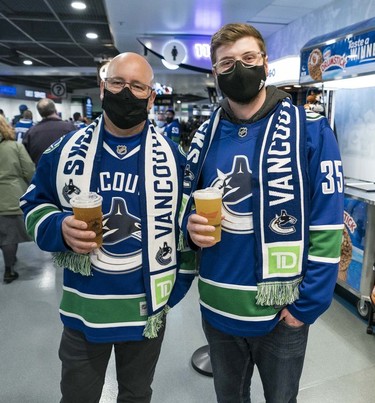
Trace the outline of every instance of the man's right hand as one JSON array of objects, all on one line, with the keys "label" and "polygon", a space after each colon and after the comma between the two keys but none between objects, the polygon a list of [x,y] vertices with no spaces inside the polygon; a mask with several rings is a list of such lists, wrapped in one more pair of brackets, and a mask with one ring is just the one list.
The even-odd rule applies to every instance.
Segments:
[{"label": "man's right hand", "polygon": [[91,252],[99,246],[96,243],[92,241],[96,236],[95,231],[87,231],[87,225],[84,221],[76,220],[73,215],[65,218],[62,223],[62,234],[64,239],[66,243],[74,252],[82,254],[86,254]]},{"label": "man's right hand", "polygon": [[189,233],[191,239],[194,244],[202,248],[210,247],[216,244],[215,238],[213,236],[201,235],[202,232],[214,232],[216,227],[207,224],[208,220],[204,217],[197,214],[191,214],[188,219],[187,229]]}]

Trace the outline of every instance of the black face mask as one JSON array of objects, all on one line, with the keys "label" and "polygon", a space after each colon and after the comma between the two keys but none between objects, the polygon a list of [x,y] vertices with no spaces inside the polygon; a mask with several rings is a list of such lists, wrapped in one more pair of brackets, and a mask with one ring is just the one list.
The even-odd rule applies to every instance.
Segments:
[{"label": "black face mask", "polygon": [[172,122],[173,120],[173,118],[171,117],[166,117],[165,120],[168,124]]},{"label": "black face mask", "polygon": [[102,108],[106,113],[108,117],[116,127],[123,129],[128,129],[133,127],[146,120],[148,116],[148,112],[147,107],[149,98],[144,99],[140,99],[134,96],[129,89],[126,86],[123,90],[115,94],[105,89],[104,90],[104,97],[102,103]]},{"label": "black face mask", "polygon": [[247,104],[256,97],[265,84],[266,79],[266,75],[264,66],[255,66],[251,68],[244,68],[240,61],[236,61],[235,69],[229,74],[219,74],[217,78],[220,90],[229,98],[234,101],[241,104]]}]

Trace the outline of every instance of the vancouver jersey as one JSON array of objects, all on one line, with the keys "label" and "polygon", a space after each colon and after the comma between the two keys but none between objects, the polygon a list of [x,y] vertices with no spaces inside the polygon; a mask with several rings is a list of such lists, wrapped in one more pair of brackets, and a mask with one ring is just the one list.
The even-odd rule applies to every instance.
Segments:
[{"label": "vancouver jersey", "polygon": [[[103,147],[100,151],[100,167],[98,167],[98,186],[96,190],[103,198],[103,245],[97,250],[92,259],[92,275],[85,277],[68,269],[64,270],[63,294],[60,306],[60,315],[64,325],[83,332],[90,342],[111,342],[143,339],[143,331],[148,315],[142,267],[141,248],[141,235],[139,201],[139,183],[138,164],[140,152],[141,134],[125,138],[114,137],[103,129]],[[54,252],[67,251],[60,229],[62,220],[72,212],[67,211],[50,214],[47,209],[43,217],[39,212],[41,206],[51,206],[52,211],[61,210],[57,193],[62,191],[56,189],[55,171],[61,150],[71,135],[67,135],[56,143],[42,156],[31,186],[22,199],[22,208],[27,217],[26,224],[28,231],[32,233],[41,249]],[[180,300],[191,283],[173,288],[171,299],[171,307]],[[74,183],[68,183],[69,191],[74,191]]]},{"label": "vancouver jersey", "polygon": [[172,122],[166,125],[164,131],[164,135],[166,136],[177,143],[178,145],[180,138],[180,125],[178,119],[174,119]]},{"label": "vancouver jersey", "polygon": [[28,119],[21,119],[16,123],[15,130],[16,136],[16,140],[18,143],[22,143],[23,139],[24,138],[26,133],[34,124],[32,120]]},{"label": "vancouver jersey", "polygon": [[[260,306],[256,304],[257,281],[255,276],[256,262],[256,247],[253,223],[252,169],[255,152],[260,152],[255,148],[257,136],[264,134],[264,128],[268,117],[251,124],[237,124],[221,119],[200,176],[199,188],[216,187],[223,190],[223,203],[222,240],[211,248],[202,248],[199,283],[202,313],[205,320],[222,332],[246,337],[261,335],[270,332],[277,322],[280,308],[269,306]],[[337,161],[341,163],[336,141],[326,119],[317,118],[315,114],[307,120],[307,150],[311,200],[310,225],[329,224],[341,224],[343,218],[337,213],[342,211],[336,207],[342,204],[342,188],[324,194],[325,184],[330,183],[331,178],[322,161]],[[311,323],[326,309],[330,302],[324,294],[330,295],[336,281],[337,265],[326,263],[317,264],[309,261],[305,279],[300,290],[300,299],[288,307],[293,315],[305,323]],[[337,170],[331,174],[338,184],[342,178],[341,164],[337,164]],[[317,284],[320,290],[316,290]]]}]

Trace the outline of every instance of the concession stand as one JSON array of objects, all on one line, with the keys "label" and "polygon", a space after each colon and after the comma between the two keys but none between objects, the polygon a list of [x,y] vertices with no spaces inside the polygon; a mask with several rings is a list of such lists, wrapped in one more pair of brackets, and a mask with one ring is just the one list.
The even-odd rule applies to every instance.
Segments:
[{"label": "concession stand", "polygon": [[358,298],[357,309],[361,316],[369,319],[368,333],[372,333],[372,324],[373,312],[370,300],[371,291],[374,285],[375,239],[375,69],[375,18],[370,19],[312,39],[305,44],[301,51],[300,85],[320,88],[323,92],[323,98],[325,102],[325,113],[336,135],[341,153],[345,178],[345,207],[344,220],[345,226],[340,267],[337,283]]}]

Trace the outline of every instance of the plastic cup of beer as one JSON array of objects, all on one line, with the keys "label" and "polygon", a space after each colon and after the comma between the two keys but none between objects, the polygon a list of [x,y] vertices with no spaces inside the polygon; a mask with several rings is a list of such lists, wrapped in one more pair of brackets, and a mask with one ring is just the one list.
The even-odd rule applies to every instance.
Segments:
[{"label": "plastic cup of beer", "polygon": [[103,240],[102,235],[102,196],[101,196],[94,192],[83,192],[79,194],[74,196],[70,199],[70,203],[73,209],[74,216],[78,220],[86,222],[88,226],[87,230],[94,231],[96,235],[95,239],[92,240],[97,243],[99,248],[102,244]]},{"label": "plastic cup of beer", "polygon": [[198,190],[193,193],[195,204],[197,214],[204,217],[208,219],[208,225],[211,225],[215,227],[215,232],[207,232],[201,233],[202,235],[213,236],[218,243],[221,239],[221,226],[222,204],[222,190],[215,188],[206,188],[204,189]]}]

